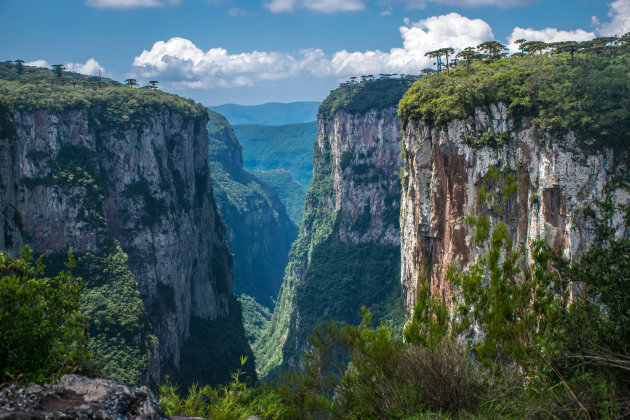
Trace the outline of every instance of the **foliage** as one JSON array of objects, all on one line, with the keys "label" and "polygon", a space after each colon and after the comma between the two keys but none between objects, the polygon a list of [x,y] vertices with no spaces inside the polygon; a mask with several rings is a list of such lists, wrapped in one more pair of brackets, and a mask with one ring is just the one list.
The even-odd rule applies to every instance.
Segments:
[{"label": "foliage", "polygon": [[86,253],[79,258],[77,271],[85,280],[85,287],[81,302],[80,312],[89,320],[90,351],[94,358],[94,362],[104,377],[126,384],[137,385],[142,384],[142,375],[146,373],[148,367],[151,348],[157,345],[157,339],[150,334],[151,328],[146,310],[139,294],[134,276],[129,270],[127,255],[121,250],[119,243],[115,241],[102,247],[98,254]]},{"label": "foliage", "polygon": [[0,250],[0,343],[0,383],[15,382],[21,383],[53,381],[64,374],[80,371],[86,367],[90,357],[87,348],[87,339],[85,319],[79,312],[81,291],[83,284],[82,280],[71,276],[70,271],[75,263],[72,253],[68,251],[68,258],[65,269],[53,277],[43,277],[44,265],[41,257],[33,264],[31,260],[32,251],[25,245],[20,258],[15,259]]},{"label": "foliage", "polygon": [[244,357],[248,360],[244,366],[247,382],[256,382],[254,356],[247,340],[243,325],[242,308],[238,300],[233,295],[229,298],[228,307],[228,315],[214,319],[204,319],[193,315],[190,325],[190,335],[183,344],[180,359],[180,370],[175,382],[184,387],[188,387],[198,380],[205,384],[214,385],[223,384],[230,380],[232,374],[240,367],[240,358]]},{"label": "foliage", "polygon": [[[411,87],[399,103],[399,113],[404,128],[412,120],[423,120],[432,125],[442,126],[455,119],[465,119],[474,114],[475,108],[499,102],[505,103],[517,119],[521,116],[532,116],[535,128],[554,137],[560,137],[570,130],[578,134],[578,138],[583,146],[607,146],[623,148],[630,144],[630,80],[627,71],[630,60],[629,45],[606,47],[606,54],[586,49],[580,53],[576,65],[571,66],[571,57],[567,54],[528,56],[514,56],[486,62],[478,61],[466,66],[459,66],[447,75],[443,74],[423,77]],[[504,139],[488,138],[481,143],[493,142],[499,144]]]},{"label": "foliage", "polygon": [[275,126],[251,125],[234,125],[234,131],[243,148],[243,161],[245,169],[267,171],[265,170],[286,169],[298,183],[305,187],[309,185],[313,172],[312,160],[313,146],[317,137],[317,122]]},{"label": "foliage", "polygon": [[364,113],[371,109],[382,109],[396,105],[402,96],[418,78],[409,76],[411,77],[393,78],[384,78],[372,80],[367,80],[357,83],[346,83],[331,92],[321,105],[318,112],[318,118],[325,120],[332,120],[338,111],[344,111],[351,114],[357,114]]},{"label": "foliage", "polygon": [[301,225],[302,213],[302,209],[306,192],[306,188],[297,182],[287,170],[283,169],[274,169],[263,171],[251,171],[254,175],[276,190],[280,199],[285,206],[287,213],[295,225],[299,227]]},{"label": "foliage", "polygon": [[9,62],[0,63],[0,93],[9,99],[17,111],[45,110],[59,112],[70,109],[87,109],[91,111],[92,122],[104,129],[115,127],[124,129],[139,127],[151,112],[160,112],[166,109],[174,110],[187,118],[195,119],[205,117],[205,108],[189,100],[153,89],[133,89],[111,80],[68,72],[64,72],[59,78],[53,71],[24,65],[23,73],[19,76],[15,65]]},{"label": "foliage", "polygon": [[241,304],[243,311],[243,323],[246,334],[251,347],[255,350],[257,341],[268,327],[271,319],[272,314],[268,308],[258,303],[253,297],[242,294],[238,299]]},{"label": "foliage", "polygon": [[271,387],[254,387],[241,380],[241,376],[248,374],[245,367],[247,357],[241,357],[239,370],[232,374],[231,381],[226,384],[215,387],[208,385],[200,386],[196,384],[191,385],[185,398],[180,397],[177,387],[167,382],[160,386],[158,392],[158,399],[167,416],[182,416],[210,418],[220,420],[232,420],[248,418],[255,416],[262,419],[295,418],[291,409],[285,405],[277,391]]}]

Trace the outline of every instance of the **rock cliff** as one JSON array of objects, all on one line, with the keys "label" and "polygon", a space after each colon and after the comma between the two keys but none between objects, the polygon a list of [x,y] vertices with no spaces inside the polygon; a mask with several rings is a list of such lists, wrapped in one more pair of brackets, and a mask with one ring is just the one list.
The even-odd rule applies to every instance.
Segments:
[{"label": "rock cliff", "polygon": [[[402,320],[399,278],[399,238],[400,156],[401,133],[395,105],[411,82],[395,78],[339,87],[325,100],[319,110],[318,135],[313,156],[313,178],[307,192],[300,232],[291,249],[290,259],[274,312],[270,329],[261,340],[259,367],[266,375],[281,366],[299,366],[301,352],[308,348],[307,339],[316,325],[321,325],[330,319],[357,324],[361,319],[361,306],[365,305],[375,316],[376,322],[386,321],[399,326]],[[379,102],[383,97],[378,92],[390,94],[389,101]],[[366,92],[376,92],[376,96],[366,97]]]},{"label": "rock cliff", "polygon": [[[578,135],[570,131],[560,138],[546,135],[532,125],[533,117],[514,114],[504,103],[499,102],[479,107],[469,117],[453,120],[444,125],[433,125],[421,119],[410,120],[404,134],[404,165],[401,217],[401,278],[405,308],[408,320],[413,313],[420,281],[427,279],[432,294],[439,294],[449,303],[454,287],[443,279],[449,266],[453,261],[464,266],[473,261],[481,251],[473,242],[474,228],[467,224],[466,217],[472,214],[489,216],[490,225],[503,220],[516,242],[528,245],[537,238],[543,238],[567,257],[573,257],[584,251],[594,240],[595,232],[586,224],[581,210],[605,196],[606,190],[615,178],[628,176],[627,151],[607,147],[586,149],[578,141]],[[613,199],[619,203],[629,203],[628,191],[612,187]],[[628,235],[620,231],[617,235]]]},{"label": "rock cliff", "polygon": [[[207,115],[203,107],[166,93],[127,88],[113,83],[99,81],[63,96],[63,91],[73,88],[52,80],[50,93],[34,91],[33,96],[20,100],[20,91],[5,81],[12,104],[7,104],[0,145],[0,247],[14,254],[26,243],[37,252],[49,254],[65,253],[70,246],[77,256],[99,252],[104,245],[115,239],[128,257],[128,264],[149,317],[155,337],[148,372],[151,380],[159,381],[164,374],[177,375],[182,367],[180,356],[185,342],[197,333],[191,330],[192,320],[208,321],[229,317],[232,295],[231,257],[226,246],[224,225],[217,210],[212,192],[208,155]],[[47,100],[58,94],[62,100],[81,100],[76,103],[51,105]],[[19,81],[25,89],[36,89],[37,84]],[[224,355],[207,355],[222,364]]]}]

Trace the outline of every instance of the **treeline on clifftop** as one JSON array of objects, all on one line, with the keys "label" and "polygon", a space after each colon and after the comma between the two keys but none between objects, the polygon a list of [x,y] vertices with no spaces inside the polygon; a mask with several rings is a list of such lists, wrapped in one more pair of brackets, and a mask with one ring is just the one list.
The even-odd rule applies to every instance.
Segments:
[{"label": "treeline on clifftop", "polygon": [[93,121],[104,127],[136,128],[149,113],[158,112],[167,108],[177,112],[185,117],[194,119],[206,115],[205,107],[190,100],[154,89],[132,88],[110,79],[64,71],[60,77],[52,70],[28,66],[23,66],[20,74],[14,62],[1,62],[0,67],[0,94],[9,99],[16,111],[26,111],[43,110],[58,112],[63,110],[87,108],[89,110],[99,110],[91,116],[98,116],[98,121]]},{"label": "treeline on clifftop", "polygon": [[422,120],[431,125],[442,126],[455,119],[466,119],[473,115],[475,108],[499,102],[505,103],[515,116],[533,116],[533,124],[543,135],[548,134],[557,138],[571,131],[577,134],[578,140],[584,147],[595,147],[604,146],[626,148],[630,145],[630,79],[627,75],[630,64],[630,35],[619,38],[605,38],[582,43],[572,43],[570,48],[563,44],[542,45],[540,50],[550,49],[545,54],[518,54],[502,58],[490,57],[459,61],[455,68],[421,78],[405,95],[399,105],[399,114],[404,128],[411,121]]}]

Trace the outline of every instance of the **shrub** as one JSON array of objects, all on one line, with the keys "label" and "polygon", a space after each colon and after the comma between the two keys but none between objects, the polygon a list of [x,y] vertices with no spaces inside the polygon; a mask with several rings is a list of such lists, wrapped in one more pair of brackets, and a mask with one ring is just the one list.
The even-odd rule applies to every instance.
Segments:
[{"label": "shrub", "polygon": [[70,272],[75,262],[69,250],[66,268],[53,278],[43,277],[44,266],[41,257],[32,265],[31,260],[32,251],[25,245],[20,258],[15,259],[0,250],[0,344],[0,383],[13,382],[23,383],[52,381],[64,374],[84,369],[90,357],[87,351],[87,326],[82,315],[79,314],[82,280],[71,276]]}]

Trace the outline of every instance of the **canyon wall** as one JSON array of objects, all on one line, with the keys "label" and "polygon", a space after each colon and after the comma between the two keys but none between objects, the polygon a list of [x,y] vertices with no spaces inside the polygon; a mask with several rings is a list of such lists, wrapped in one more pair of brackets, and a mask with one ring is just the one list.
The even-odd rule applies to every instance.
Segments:
[{"label": "canyon wall", "polygon": [[[412,316],[421,281],[426,280],[433,295],[440,295],[448,304],[454,287],[443,279],[451,263],[464,267],[484,251],[473,243],[474,228],[467,223],[467,215],[487,215],[491,225],[499,221],[504,222],[517,243],[528,245],[537,238],[543,238],[555,249],[559,249],[565,257],[574,257],[588,248],[595,238],[595,231],[586,221],[581,210],[604,198],[609,187],[615,202],[628,204],[630,197],[626,189],[616,188],[610,182],[617,178],[628,176],[628,161],[619,157],[627,151],[608,148],[588,149],[580,145],[574,133],[570,132],[560,138],[542,134],[532,126],[532,117],[514,115],[501,102],[475,108],[474,114],[462,119],[455,119],[442,126],[433,126],[420,119],[410,120],[405,130],[403,187],[401,209],[401,278],[406,315],[408,319]],[[486,142],[480,142],[480,133],[484,133]],[[629,234],[620,230],[617,235]]]},{"label": "canyon wall", "polygon": [[15,101],[3,126],[0,142],[0,247],[16,255],[24,244],[30,245],[36,253],[64,254],[70,246],[77,256],[98,252],[114,239],[128,256],[128,267],[133,275],[157,340],[153,338],[149,366],[143,381],[160,381],[165,373],[176,377],[182,367],[181,354],[185,342],[199,332],[191,331],[191,322],[195,319],[205,322],[228,317],[232,292],[231,258],[225,242],[225,227],[217,210],[212,192],[208,154],[207,114],[201,106],[187,104],[185,110],[161,102],[163,94],[118,87],[113,95],[123,96],[138,91],[138,101],[149,95],[155,95],[153,106],[142,108],[142,114],[113,116],[115,104],[97,104],[59,109],[42,108]]}]

